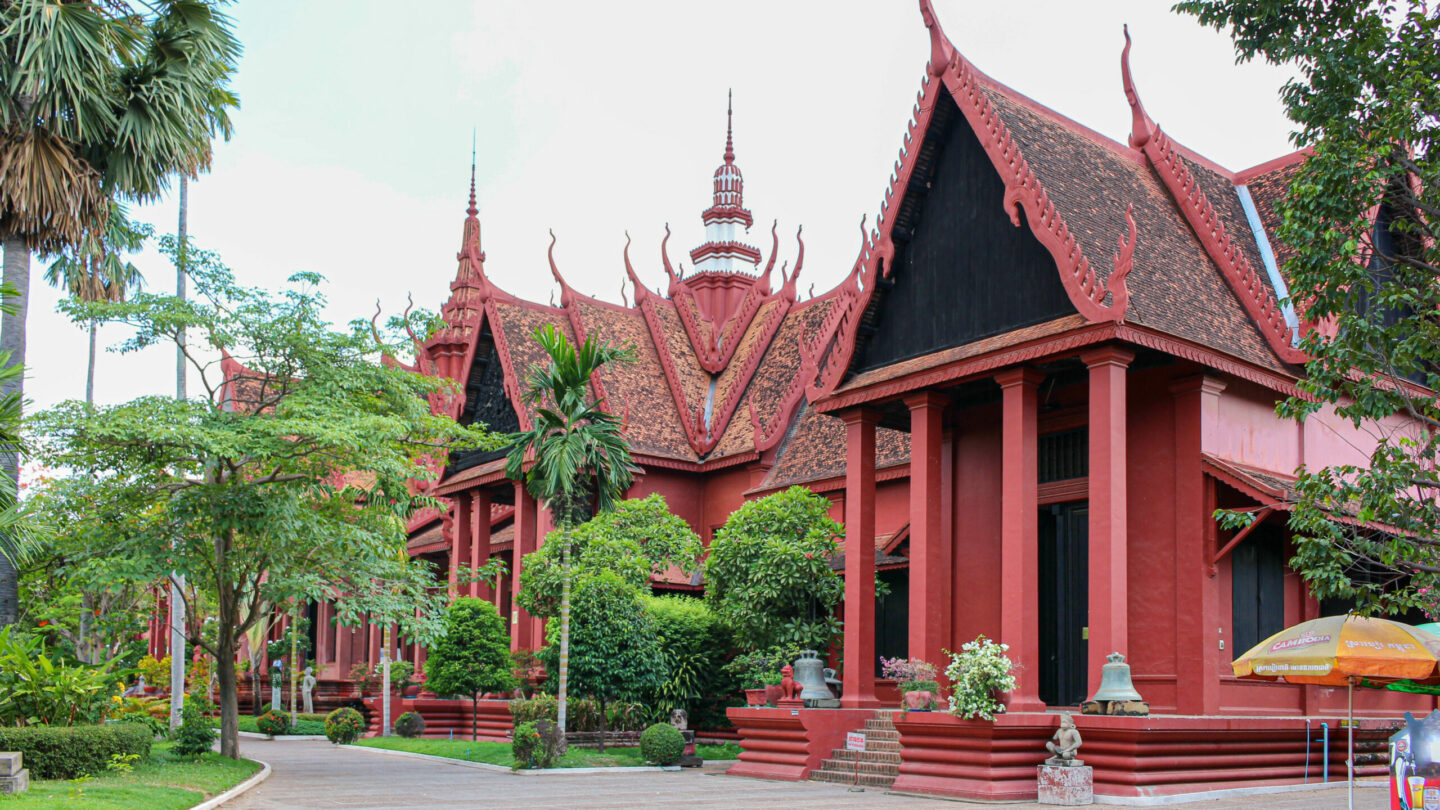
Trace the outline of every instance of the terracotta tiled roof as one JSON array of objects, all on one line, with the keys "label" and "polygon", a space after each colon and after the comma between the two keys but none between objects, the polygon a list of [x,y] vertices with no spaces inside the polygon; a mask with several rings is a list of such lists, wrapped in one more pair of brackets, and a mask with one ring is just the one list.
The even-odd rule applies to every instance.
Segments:
[{"label": "terracotta tiled roof", "polygon": [[1298,161],[1252,177],[1246,183],[1259,216],[1268,234],[1270,244],[1282,273],[1285,264],[1293,254],[1293,250],[1287,245],[1277,239],[1276,235],[1281,222],[1275,206],[1286,195],[1290,183],[1302,164]]},{"label": "terracotta tiled roof", "polygon": [[[802,414],[791,435],[782,443],[779,460],[766,479],[763,488],[770,489],[817,481],[845,475],[845,426],[839,418],[828,416],[807,408]],[[876,468],[881,469],[909,462],[910,436],[906,433],[886,428],[878,428],[876,432]]]}]

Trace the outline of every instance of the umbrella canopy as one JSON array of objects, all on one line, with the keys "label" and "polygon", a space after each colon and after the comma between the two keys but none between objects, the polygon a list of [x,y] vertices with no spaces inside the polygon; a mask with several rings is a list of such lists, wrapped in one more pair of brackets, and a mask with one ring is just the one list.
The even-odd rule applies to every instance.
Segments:
[{"label": "umbrella canopy", "polygon": [[1353,683],[1352,679],[1423,680],[1434,676],[1440,663],[1440,638],[1412,626],[1384,619],[1350,616],[1325,617],[1297,624],[1268,638],[1235,660],[1231,666],[1238,677],[1283,681],[1293,683],[1345,686]]},{"label": "umbrella canopy", "polygon": [[[1432,678],[1422,682],[1407,679],[1398,681],[1361,679],[1354,684],[1361,687],[1380,689],[1404,693],[1434,695],[1440,695],[1440,678]],[[1440,622],[1432,622],[1415,626],[1418,629],[1440,638]]]}]

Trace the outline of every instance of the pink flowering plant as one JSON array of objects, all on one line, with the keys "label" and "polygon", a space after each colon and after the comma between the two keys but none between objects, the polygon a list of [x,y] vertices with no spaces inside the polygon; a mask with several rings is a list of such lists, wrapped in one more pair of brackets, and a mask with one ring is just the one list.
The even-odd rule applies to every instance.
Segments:
[{"label": "pink flowering plant", "polygon": [[920,659],[912,657],[908,659],[880,657],[882,676],[887,679],[894,679],[897,683],[897,688],[903,693],[909,691],[939,691],[936,676],[937,671],[935,665]]},{"label": "pink flowering plant", "polygon": [[996,714],[1004,712],[1005,706],[996,699],[996,693],[1012,691],[1016,686],[1015,665],[1007,655],[1008,645],[993,641],[982,634],[973,641],[962,644],[960,652],[946,652],[952,659],[945,673],[952,685],[949,700],[949,713],[967,719],[981,718],[993,722]]}]

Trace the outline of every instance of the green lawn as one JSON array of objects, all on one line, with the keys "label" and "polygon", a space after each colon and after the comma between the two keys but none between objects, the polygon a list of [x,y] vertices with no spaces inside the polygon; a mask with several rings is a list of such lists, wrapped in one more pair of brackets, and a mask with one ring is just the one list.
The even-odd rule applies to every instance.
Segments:
[{"label": "green lawn", "polygon": [[[378,737],[357,741],[356,745],[444,757],[474,762],[486,763],[508,767],[513,764],[510,743],[431,739],[412,739],[400,737]],[[647,764],[642,758],[638,747],[607,748],[604,755],[592,749],[572,748],[558,761],[558,766],[564,768],[615,767],[643,766]],[[697,755],[706,760],[732,760],[737,758],[741,748],[735,742],[717,746],[711,745],[697,745]]]},{"label": "green lawn", "polygon": [[159,742],[154,745],[150,759],[135,763],[130,774],[108,772],[83,782],[32,780],[28,793],[14,796],[0,796],[0,805],[9,808],[93,808],[97,810],[143,808],[158,810],[180,810],[191,807],[240,783],[260,769],[258,764],[247,760],[231,760],[216,753],[208,753],[197,759],[171,757],[169,742]]},{"label": "green lawn", "polygon": [[[302,713],[298,715],[297,724],[293,727],[290,734],[295,735],[325,735],[324,722],[325,714],[316,714],[308,715]],[[238,718],[238,729],[244,732],[261,733],[257,725],[257,718],[249,714],[240,714]],[[211,722],[215,727],[219,727],[219,721],[217,717]]]}]

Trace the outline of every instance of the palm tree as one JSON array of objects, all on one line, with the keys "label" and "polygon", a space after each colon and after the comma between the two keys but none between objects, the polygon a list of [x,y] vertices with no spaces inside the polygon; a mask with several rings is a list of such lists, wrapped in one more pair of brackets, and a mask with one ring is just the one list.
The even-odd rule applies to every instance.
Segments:
[{"label": "palm tree", "polygon": [[[524,481],[529,493],[548,507],[561,536],[562,584],[557,724],[563,736],[566,724],[570,606],[570,529],[589,515],[592,505],[602,511],[612,508],[632,483],[635,470],[620,419],[602,409],[603,400],[589,401],[591,376],[608,362],[627,362],[635,356],[631,349],[599,345],[590,337],[577,349],[564,335],[548,323],[533,334],[550,358],[548,366],[536,363],[530,368],[526,403],[537,406],[533,429],[510,436],[513,445],[507,459],[507,476]],[[527,458],[533,461],[528,470],[523,469]]]},{"label": "palm tree", "polygon": [[[209,166],[211,136],[229,125],[214,118],[217,100],[235,100],[226,85],[241,50],[228,17],[217,9],[224,0],[144,0],[138,12],[125,0],[70,2],[63,0],[0,0],[0,243],[4,249],[4,280],[19,295],[15,312],[0,317],[0,351],[8,352],[6,365],[24,364],[31,250],[52,255],[79,244],[87,232],[103,232],[113,199],[149,202],[159,198],[175,173],[194,173]],[[18,615],[18,580],[7,554],[0,554],[0,628],[13,623]],[[4,452],[0,458],[0,475],[17,482],[19,453]],[[0,394],[23,398],[22,377],[17,374],[0,385]]]},{"label": "palm tree", "polygon": [[[143,284],[143,278],[136,266],[122,258],[122,254],[136,252],[154,231],[150,226],[134,222],[128,218],[125,206],[113,201],[105,230],[99,233],[87,232],[78,244],[68,247],[57,256],[44,275],[45,281],[53,287],[65,289],[71,297],[81,302],[122,301],[130,291],[139,289]],[[86,403],[93,405],[97,342],[97,324],[93,318],[88,321],[89,345],[86,385]]]}]

